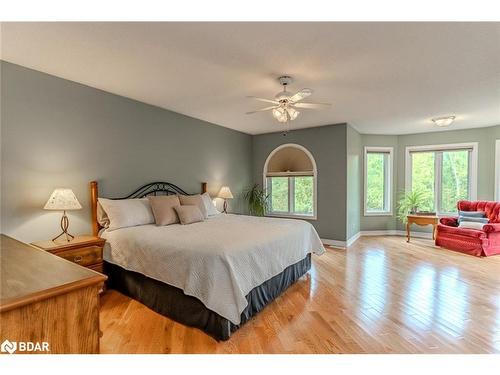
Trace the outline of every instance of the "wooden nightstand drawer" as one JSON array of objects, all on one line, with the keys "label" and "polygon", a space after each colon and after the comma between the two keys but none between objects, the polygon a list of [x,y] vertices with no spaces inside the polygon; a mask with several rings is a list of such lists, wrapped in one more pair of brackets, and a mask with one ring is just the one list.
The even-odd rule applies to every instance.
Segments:
[{"label": "wooden nightstand drawer", "polygon": [[34,242],[32,245],[77,264],[94,270],[101,273],[103,272],[103,247],[105,243],[105,240],[98,237],[81,235],[82,236],[76,236],[74,240],[70,241],[44,241]]},{"label": "wooden nightstand drawer", "polygon": [[101,262],[99,263],[87,266],[88,269],[91,269],[97,272],[102,273],[103,273],[103,263]]},{"label": "wooden nightstand drawer", "polygon": [[56,252],[55,255],[63,258],[82,266],[86,266],[91,265],[98,263],[102,263],[102,248],[98,246],[89,246],[80,248]]}]

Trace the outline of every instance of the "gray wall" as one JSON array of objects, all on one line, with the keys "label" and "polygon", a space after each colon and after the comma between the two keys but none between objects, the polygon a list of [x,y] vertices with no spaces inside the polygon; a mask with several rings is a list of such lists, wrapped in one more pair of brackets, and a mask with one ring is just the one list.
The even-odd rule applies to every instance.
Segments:
[{"label": "gray wall", "polygon": [[347,233],[346,238],[350,239],[360,231],[360,223],[362,206],[361,205],[362,200],[359,198],[361,194],[363,167],[362,163],[363,159],[362,155],[361,136],[352,126],[347,125],[347,181],[346,203],[347,205],[346,212],[347,210]]},{"label": "gray wall", "polygon": [[[363,146],[393,146],[395,154],[394,167],[395,165],[395,194],[405,189],[405,147],[410,146],[470,142],[478,142],[478,190],[477,198],[480,200],[494,200],[494,170],[495,140],[500,138],[500,125],[497,126],[464,130],[454,130],[438,132],[417,134],[394,136],[362,135],[362,142]],[[401,224],[394,216],[390,217],[361,217],[361,231],[374,230],[403,229]],[[396,196],[394,196],[394,210],[395,208]],[[361,203],[363,201],[362,192],[361,193]]]},{"label": "gray wall", "polygon": [[1,226],[2,232],[24,241],[46,239],[58,233],[60,213],[43,211],[43,206],[54,188],[65,187],[72,188],[84,209],[70,212],[71,231],[75,233],[90,233],[89,180],[99,180],[101,196],[119,196],[129,193],[141,184],[158,180],[165,180],[175,183],[188,192],[198,192],[202,181],[208,182],[209,192],[216,195],[221,185],[229,185],[237,198],[230,202],[230,209],[237,211],[245,210],[239,195],[252,183],[252,137],[248,135],[159,108],[5,62],[1,62]]},{"label": "gray wall", "polygon": [[347,164],[346,151],[346,140],[347,124],[339,124],[291,131],[285,136],[281,133],[272,133],[253,136],[253,171],[254,181],[262,186],[263,167],[266,159],[273,149],[282,144],[289,143],[294,143],[302,145],[310,151],[315,159],[318,171],[317,185],[317,220],[310,220],[322,238],[345,241],[346,237],[346,200],[347,182],[346,168]]}]

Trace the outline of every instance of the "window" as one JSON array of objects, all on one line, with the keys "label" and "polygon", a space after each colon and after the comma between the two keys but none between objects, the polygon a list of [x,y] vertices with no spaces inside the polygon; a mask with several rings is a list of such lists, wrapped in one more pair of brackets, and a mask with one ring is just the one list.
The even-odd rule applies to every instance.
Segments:
[{"label": "window", "polygon": [[267,177],[267,185],[269,196],[269,213],[274,214],[296,215],[313,216],[313,197],[314,181],[313,176],[288,176],[286,177],[276,176]]},{"label": "window", "polygon": [[268,205],[266,214],[272,216],[299,217],[314,219],[316,218],[316,167],[314,159],[308,150],[299,145],[291,144],[288,144],[277,147],[268,157],[264,167],[264,184],[268,197]]},{"label": "window", "polygon": [[422,211],[430,211],[445,214],[456,212],[457,200],[476,200],[477,143],[406,147],[406,190],[421,191],[424,196],[424,204],[418,208]]},{"label": "window", "polygon": [[392,215],[392,188],[393,160],[393,147],[365,147],[364,152],[364,216],[387,215]]}]

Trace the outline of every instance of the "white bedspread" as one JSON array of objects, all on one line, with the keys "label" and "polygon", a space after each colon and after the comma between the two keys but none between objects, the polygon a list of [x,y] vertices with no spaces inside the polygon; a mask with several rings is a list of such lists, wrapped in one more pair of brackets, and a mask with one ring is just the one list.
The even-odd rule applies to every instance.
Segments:
[{"label": "white bedspread", "polygon": [[235,324],[240,324],[240,315],[247,305],[246,295],[254,288],[281,272],[287,267],[302,260],[309,253],[322,254],[325,250],[316,231],[310,223],[302,220],[254,217],[240,215],[220,214],[205,221],[184,226],[177,224],[166,226],[146,225],[102,232],[101,236],[107,239],[104,255],[106,261],[182,289],[186,295],[194,296],[203,302],[205,306]]}]

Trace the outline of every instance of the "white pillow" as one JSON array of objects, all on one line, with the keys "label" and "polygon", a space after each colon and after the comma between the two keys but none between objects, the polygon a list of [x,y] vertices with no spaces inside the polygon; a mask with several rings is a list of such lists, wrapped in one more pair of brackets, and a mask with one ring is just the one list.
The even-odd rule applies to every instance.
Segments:
[{"label": "white pillow", "polygon": [[127,199],[115,200],[102,198],[98,198],[98,201],[105,212],[109,220],[109,226],[107,230],[112,231],[120,228],[143,225],[151,224],[155,222],[152,210],[148,198],[132,199]]},{"label": "white pillow", "polygon": [[477,222],[469,221],[465,221],[461,220],[459,226],[457,227],[462,228],[466,228],[471,229],[482,230],[484,225],[488,224],[486,223]]},{"label": "white pillow", "polygon": [[201,195],[201,196],[203,200],[206,210],[208,216],[212,216],[220,214],[220,213],[215,206],[208,192],[206,192]]},{"label": "white pillow", "polygon": [[106,213],[99,202],[99,198],[98,200],[97,205],[97,220],[100,226],[107,229],[109,226],[109,219]]}]

